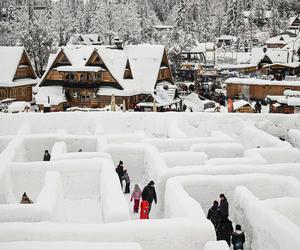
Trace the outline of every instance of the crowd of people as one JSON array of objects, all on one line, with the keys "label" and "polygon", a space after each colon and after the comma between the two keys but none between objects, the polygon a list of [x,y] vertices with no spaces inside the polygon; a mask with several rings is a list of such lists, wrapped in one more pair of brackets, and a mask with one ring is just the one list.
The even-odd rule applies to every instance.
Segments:
[{"label": "crowd of people", "polygon": [[[132,192],[130,201],[134,203],[133,208],[133,212],[135,213],[139,213],[139,207],[140,209],[140,219],[149,219],[149,216],[151,209],[153,201],[157,204],[157,200],[156,191],[154,186],[155,182],[151,180],[148,184],[148,185],[144,187],[143,192],[140,188],[138,184],[135,184],[135,186],[133,192]],[[116,169],[116,172],[119,178],[120,184],[123,191],[123,181],[125,181],[125,185],[126,184],[124,193],[130,193],[130,178],[126,169],[124,169],[123,161],[119,161],[119,163]]]},{"label": "crowd of people", "polygon": [[216,199],[213,203],[213,205],[208,211],[207,218],[211,221],[214,226],[216,232],[217,240],[223,240],[227,242],[229,246],[233,243],[233,249],[236,250],[243,250],[243,246],[245,242],[245,235],[243,231],[242,233],[241,226],[237,224],[234,232],[233,228],[232,223],[229,219],[229,205],[226,197],[224,194],[220,194],[220,202],[216,201]]}]

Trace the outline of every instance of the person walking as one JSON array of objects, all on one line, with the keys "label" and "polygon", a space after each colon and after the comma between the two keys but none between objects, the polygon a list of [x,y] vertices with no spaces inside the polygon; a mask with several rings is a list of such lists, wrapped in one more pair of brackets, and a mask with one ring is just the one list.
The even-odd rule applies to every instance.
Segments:
[{"label": "person walking", "polygon": [[48,151],[49,150],[45,150],[44,154],[43,161],[50,161],[51,157],[51,156]]},{"label": "person walking", "polygon": [[141,189],[140,189],[138,184],[135,184],[134,190],[131,196],[130,202],[134,201],[134,205],[133,209],[134,213],[138,213],[139,211],[139,207],[140,199],[142,194]]},{"label": "person walking", "polygon": [[255,105],[254,109],[255,107],[255,112],[257,113],[261,113],[262,106],[261,105],[259,101],[256,101]]},{"label": "person walking", "polygon": [[223,240],[225,240],[227,243],[230,248],[231,243],[230,239],[233,232],[233,228],[232,223],[228,218],[221,218],[218,224],[217,231],[217,239],[218,241]]},{"label": "person walking", "polygon": [[219,220],[219,216],[218,209],[219,204],[218,201],[215,200],[213,203],[213,205],[209,210],[207,215],[207,219],[209,219],[213,224],[215,228],[216,231],[217,229],[218,224]]},{"label": "person walking", "polygon": [[140,219],[149,219],[149,211],[150,213],[149,207],[149,203],[148,201],[143,199],[140,206],[141,207],[140,212]]},{"label": "person walking", "polygon": [[122,189],[123,189],[122,176],[123,178],[124,172],[123,161],[119,161],[119,163],[116,169],[116,172],[118,175]]},{"label": "person walking", "polygon": [[142,195],[143,200],[147,200],[149,204],[149,213],[150,213],[152,205],[153,199],[156,205],[157,204],[157,200],[156,191],[154,186],[154,182],[152,179],[148,184],[143,190]]},{"label": "person walking", "polygon": [[238,224],[237,223],[235,230],[232,234],[232,238],[233,250],[242,250],[244,249],[243,246],[245,242],[245,235],[243,231],[241,230],[241,226]]},{"label": "person walking", "polygon": [[219,219],[223,219],[228,218],[229,214],[228,210],[229,208],[228,202],[226,196],[224,194],[220,194],[220,204],[218,208],[219,215],[221,218]]},{"label": "person walking", "polygon": [[20,202],[20,204],[32,204],[33,203],[31,199],[27,196],[26,192],[24,192],[22,196],[22,198]]},{"label": "person walking", "polygon": [[125,171],[124,169],[124,173],[122,177],[122,182],[124,179],[126,184],[125,188],[125,192],[123,193],[130,193],[130,178],[126,169]]}]

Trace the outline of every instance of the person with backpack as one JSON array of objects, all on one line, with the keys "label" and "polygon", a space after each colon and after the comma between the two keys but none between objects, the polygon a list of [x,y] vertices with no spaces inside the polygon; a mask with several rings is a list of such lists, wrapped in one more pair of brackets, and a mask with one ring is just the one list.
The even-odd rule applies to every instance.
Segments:
[{"label": "person with backpack", "polygon": [[153,180],[151,180],[148,184],[143,190],[142,195],[143,200],[147,200],[149,204],[149,213],[150,213],[152,205],[153,199],[156,205],[157,201],[157,198]]},{"label": "person with backpack", "polygon": [[245,242],[245,235],[243,231],[241,230],[241,226],[238,224],[237,223],[235,231],[232,234],[232,238],[233,250],[243,250],[244,248],[243,246]]},{"label": "person with backpack", "polygon": [[213,205],[209,210],[207,215],[207,219],[211,221],[213,224],[215,228],[216,231],[217,229],[217,228],[219,220],[218,205],[219,205],[218,201],[215,200],[213,203]]}]

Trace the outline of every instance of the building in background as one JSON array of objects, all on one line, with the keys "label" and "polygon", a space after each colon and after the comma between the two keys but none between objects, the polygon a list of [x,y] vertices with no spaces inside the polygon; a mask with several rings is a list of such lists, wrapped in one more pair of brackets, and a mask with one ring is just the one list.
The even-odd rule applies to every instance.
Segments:
[{"label": "building in background", "polygon": [[19,101],[32,101],[32,88],[37,84],[39,80],[36,75],[24,47],[0,47],[0,100],[9,99],[13,99]]}]

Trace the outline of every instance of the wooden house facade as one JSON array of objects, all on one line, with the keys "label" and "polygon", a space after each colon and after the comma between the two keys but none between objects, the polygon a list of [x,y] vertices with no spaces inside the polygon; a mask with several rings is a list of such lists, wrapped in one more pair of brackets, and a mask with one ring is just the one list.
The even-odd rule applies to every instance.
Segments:
[{"label": "wooden house facade", "polygon": [[38,83],[38,79],[34,71],[28,56],[24,48],[22,47],[0,47],[0,100],[9,99],[14,99],[18,101],[32,101],[32,88]]},{"label": "wooden house facade", "polygon": [[[40,89],[45,88],[49,88],[49,95],[43,92],[43,96],[37,94],[37,104],[54,106],[58,110],[68,107],[77,107],[102,108],[110,104],[112,95],[115,95],[116,105],[121,105],[125,99],[126,108],[134,108],[135,105],[145,99],[155,88],[157,83],[164,82],[168,84],[173,84],[173,80],[167,56],[163,46],[157,45],[131,45],[121,49],[114,46],[68,46],[60,49],[58,53],[50,58],[47,69],[39,85]],[[57,95],[58,91],[53,91],[57,94],[52,96],[53,88],[63,87],[59,98]],[[57,104],[58,99],[64,101]]]},{"label": "wooden house facade", "polygon": [[277,96],[279,95],[283,95],[284,91],[289,89],[292,90],[300,90],[300,81],[277,81],[265,80],[253,78],[231,78],[226,81],[227,97],[233,99],[242,99],[240,98],[251,100],[264,100],[269,95],[273,95]]}]

